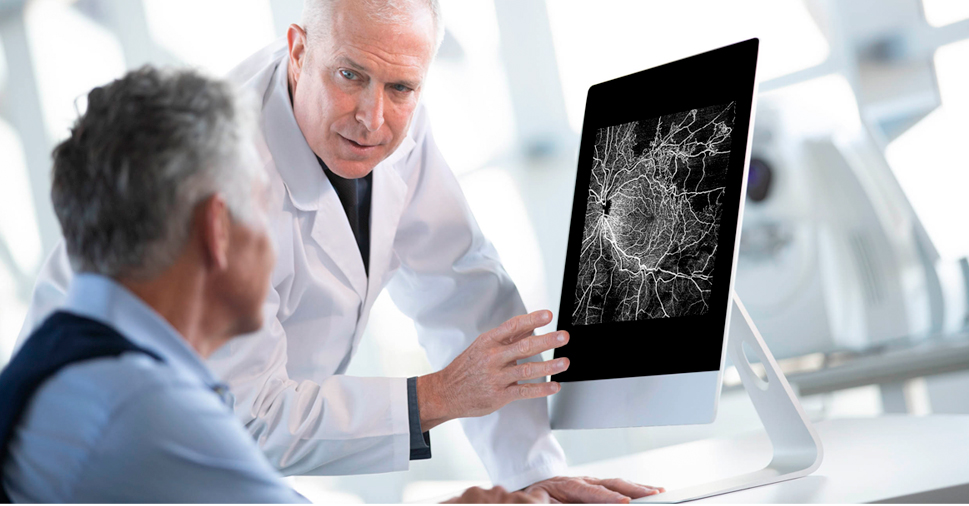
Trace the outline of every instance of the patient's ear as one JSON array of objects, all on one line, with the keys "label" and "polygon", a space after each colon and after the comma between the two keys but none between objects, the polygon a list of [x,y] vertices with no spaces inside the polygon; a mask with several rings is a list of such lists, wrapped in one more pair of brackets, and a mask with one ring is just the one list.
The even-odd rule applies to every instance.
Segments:
[{"label": "patient's ear", "polygon": [[217,270],[225,270],[228,266],[228,250],[230,246],[231,226],[231,220],[228,208],[223,198],[218,194],[214,194],[201,202],[196,208],[195,225],[200,235],[199,239],[203,250],[203,257],[207,266]]}]

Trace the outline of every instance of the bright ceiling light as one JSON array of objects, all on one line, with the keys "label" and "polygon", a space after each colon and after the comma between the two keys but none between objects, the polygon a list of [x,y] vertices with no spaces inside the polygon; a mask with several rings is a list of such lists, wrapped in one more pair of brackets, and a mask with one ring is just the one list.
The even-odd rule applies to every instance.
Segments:
[{"label": "bright ceiling light", "polygon": [[172,53],[181,61],[201,68],[217,76],[222,76],[246,58],[275,39],[270,4],[264,0],[143,0],[150,32],[157,43]]},{"label": "bright ceiling light", "polygon": [[886,155],[899,181],[941,256],[950,260],[969,255],[969,234],[965,233],[966,224],[965,212],[960,203],[965,201],[965,188],[969,187],[969,172],[966,168],[964,147],[969,134],[965,119],[969,114],[969,71],[964,63],[969,60],[969,40],[941,47],[936,51],[935,62],[939,87],[942,98],[942,106],[892,142],[886,149]]},{"label": "bright ceiling light", "polygon": [[[705,0],[683,0],[659,2],[636,2],[625,0],[600,0],[596,2],[577,0],[556,0],[546,2],[571,126],[580,131],[587,89],[593,84],[753,37],[760,37],[759,80],[766,80],[820,64],[827,58],[830,47],[801,0],[740,0],[729,2]],[[662,98],[645,96],[629,98],[646,100]],[[715,76],[711,76],[711,86],[715,86]]]},{"label": "bright ceiling light", "polygon": [[926,19],[929,24],[936,27],[943,26],[969,18],[969,2],[962,0],[923,0],[923,6]]},{"label": "bright ceiling light", "polygon": [[108,30],[64,2],[55,0],[35,0],[27,4],[25,19],[28,40],[45,122],[51,139],[58,140],[68,137],[69,129],[79,114],[86,110],[86,97],[90,90],[122,76],[125,70],[124,56],[119,42]]}]

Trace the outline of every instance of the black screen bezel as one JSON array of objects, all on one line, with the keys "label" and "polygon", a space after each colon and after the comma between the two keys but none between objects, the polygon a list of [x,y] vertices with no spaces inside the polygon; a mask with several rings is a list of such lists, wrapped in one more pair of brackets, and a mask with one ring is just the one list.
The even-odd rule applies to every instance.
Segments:
[{"label": "black screen bezel", "polygon": [[[592,86],[588,92],[580,147],[568,245],[558,317],[558,329],[570,332],[570,343],[555,351],[554,356],[570,358],[570,369],[551,378],[560,382],[612,379],[720,370],[735,248],[753,96],[759,40],[755,38]],[[737,103],[727,174],[727,192],[718,236],[719,252],[715,262],[711,309],[706,315],[572,326],[571,322],[592,160],[596,132],[601,128],[729,102]]]}]

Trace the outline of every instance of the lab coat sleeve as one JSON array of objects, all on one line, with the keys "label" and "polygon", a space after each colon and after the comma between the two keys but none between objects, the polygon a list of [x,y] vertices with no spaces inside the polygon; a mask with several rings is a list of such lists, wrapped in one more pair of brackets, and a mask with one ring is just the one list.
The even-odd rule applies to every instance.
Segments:
[{"label": "lab coat sleeve", "polygon": [[272,465],[285,475],[339,475],[407,470],[409,464],[410,441],[406,378],[373,378],[333,375],[318,383],[310,380],[297,381],[289,378],[286,367],[287,351],[285,330],[276,316],[280,298],[275,288],[271,288],[263,310],[266,323],[261,331],[233,339],[209,358],[208,365],[228,383],[234,398],[233,407],[236,417],[242,421]]},{"label": "lab coat sleeve", "polygon": [[67,290],[73,277],[73,273],[66,252],[65,244],[62,239],[48,257],[38,273],[27,313],[15,346],[15,353],[31,333],[38,326],[65,301]]},{"label": "lab coat sleeve", "polygon": [[[416,168],[407,176],[412,195],[399,224],[394,248],[402,267],[387,287],[396,306],[415,321],[420,341],[435,369],[442,369],[473,342],[477,336],[526,310],[515,285],[503,267],[496,251],[479,229],[457,181],[435,144],[425,114],[415,115],[414,133],[417,144],[406,164]],[[546,399],[514,401],[489,416],[462,419],[463,428],[495,484],[515,490],[564,472],[566,465],[563,451],[550,432]],[[501,195],[495,195],[495,204],[500,205]]]}]

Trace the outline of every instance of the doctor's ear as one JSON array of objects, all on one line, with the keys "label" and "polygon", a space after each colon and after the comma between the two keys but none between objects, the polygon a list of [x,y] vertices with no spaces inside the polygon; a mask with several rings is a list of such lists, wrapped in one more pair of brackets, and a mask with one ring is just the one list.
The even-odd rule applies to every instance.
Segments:
[{"label": "doctor's ear", "polygon": [[289,52],[289,67],[290,77],[294,82],[299,78],[306,55],[307,35],[303,28],[296,24],[291,24],[287,31],[287,37]]},{"label": "doctor's ear", "polygon": [[194,229],[198,235],[198,241],[201,247],[201,255],[206,266],[219,271],[224,270],[228,267],[228,251],[230,246],[231,226],[231,218],[225,200],[218,194],[214,194],[201,202],[196,208]]}]

